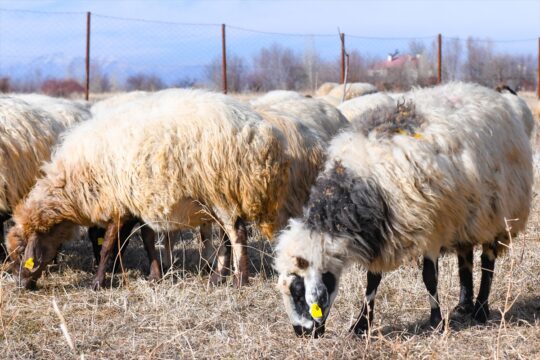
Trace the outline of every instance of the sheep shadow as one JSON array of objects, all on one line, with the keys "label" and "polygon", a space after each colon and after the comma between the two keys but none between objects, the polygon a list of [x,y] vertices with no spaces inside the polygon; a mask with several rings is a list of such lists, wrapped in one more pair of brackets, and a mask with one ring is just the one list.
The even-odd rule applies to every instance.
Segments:
[{"label": "sheep shadow", "polygon": [[[499,309],[492,307],[490,316],[486,324],[482,324],[472,319],[471,315],[462,315],[450,314],[448,321],[445,325],[453,332],[460,332],[474,327],[489,328],[498,328],[503,325],[503,319],[505,326],[513,327],[526,326],[531,326],[540,320],[540,295],[532,295],[530,296],[524,296],[515,301],[512,307],[503,315]],[[423,337],[427,337],[441,330],[435,330],[430,327],[428,317],[408,324],[405,327],[396,325],[385,326],[377,330],[378,333],[386,337],[404,340],[419,336]]]}]

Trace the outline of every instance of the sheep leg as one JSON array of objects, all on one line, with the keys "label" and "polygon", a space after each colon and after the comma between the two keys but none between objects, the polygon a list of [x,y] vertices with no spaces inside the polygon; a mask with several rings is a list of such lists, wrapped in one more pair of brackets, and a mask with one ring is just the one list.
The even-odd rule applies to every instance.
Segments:
[{"label": "sheep leg", "polygon": [[234,268],[235,272],[234,277],[234,286],[239,287],[248,284],[249,280],[249,267],[247,249],[247,229],[244,222],[240,217],[235,222],[233,231],[229,232],[230,236],[232,251]]},{"label": "sheep leg", "polygon": [[4,224],[10,217],[9,215],[5,214],[0,214],[0,261],[3,261],[7,256],[7,252],[4,243],[5,243],[4,236]]},{"label": "sheep leg", "polygon": [[230,240],[226,233],[225,234],[220,227],[219,234],[221,240],[216,256],[216,269],[212,273],[210,277],[210,283],[213,285],[217,285],[223,283],[226,279],[226,277],[229,273],[229,269],[231,257],[231,249]]},{"label": "sheep leg", "polygon": [[141,229],[141,235],[145,249],[147,253],[150,263],[150,268],[149,281],[159,281],[161,278],[161,272],[160,265],[157,252],[155,246],[155,232],[151,228],[147,226],[143,226]]},{"label": "sheep leg", "polygon": [[213,251],[212,232],[212,223],[206,223],[200,225],[200,230],[201,242],[202,246],[201,250],[199,266],[199,271],[207,270],[211,270],[211,260]]},{"label": "sheep leg", "polygon": [[107,225],[107,228],[105,233],[103,245],[102,244],[100,255],[100,261],[98,267],[97,273],[93,283],[93,289],[98,290],[104,286],[105,278],[105,271],[106,265],[109,259],[114,247],[115,243],[117,243],[120,230],[125,219],[121,219],[117,222],[112,222]]},{"label": "sheep leg", "polygon": [[105,229],[95,226],[88,228],[88,238],[91,242],[96,266],[98,263],[99,265],[100,257],[100,252],[101,246],[98,242],[98,238],[103,238],[105,234]]},{"label": "sheep leg", "polygon": [[165,273],[169,271],[172,267],[173,261],[173,241],[170,236],[170,232],[165,232],[164,235],[163,243],[164,249],[164,254],[162,258],[162,260],[163,268]]},{"label": "sheep leg", "polygon": [[350,331],[354,331],[356,335],[360,336],[366,333],[371,325],[373,319],[373,315],[375,300],[376,293],[382,277],[382,273],[373,273],[368,271],[367,276],[367,282],[364,302],[359,316],[356,321],[351,328]]},{"label": "sheep leg", "polygon": [[473,312],[473,318],[480,323],[485,323],[490,313],[488,301],[490,291],[492,282],[496,257],[497,256],[496,249],[496,243],[489,245],[483,245],[483,251],[481,257],[481,261],[482,271],[480,287]]},{"label": "sheep leg", "polygon": [[429,299],[431,311],[430,318],[430,324],[433,329],[438,328],[442,323],[442,316],[440,307],[439,302],[437,290],[438,282],[438,261],[436,257],[435,260],[428,257],[424,257],[423,268],[422,274],[424,283],[429,293]]},{"label": "sheep leg", "polygon": [[460,297],[458,305],[454,308],[454,312],[464,315],[473,313],[473,307],[474,309],[473,298],[473,247],[472,246],[461,247],[457,252],[459,269],[460,289]]}]

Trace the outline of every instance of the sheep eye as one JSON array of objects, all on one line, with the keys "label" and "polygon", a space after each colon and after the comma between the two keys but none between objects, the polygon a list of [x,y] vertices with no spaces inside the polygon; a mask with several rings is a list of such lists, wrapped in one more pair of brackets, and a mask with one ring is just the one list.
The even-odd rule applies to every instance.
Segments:
[{"label": "sheep eye", "polygon": [[301,299],[305,297],[305,290],[304,281],[303,277],[302,277],[295,275],[289,287],[291,295],[296,299]]}]

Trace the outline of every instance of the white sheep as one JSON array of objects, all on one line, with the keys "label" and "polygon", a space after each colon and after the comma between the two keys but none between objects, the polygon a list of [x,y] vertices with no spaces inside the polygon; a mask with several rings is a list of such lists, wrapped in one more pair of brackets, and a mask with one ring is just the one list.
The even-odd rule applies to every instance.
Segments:
[{"label": "white sheep", "polygon": [[331,143],[325,167],[312,189],[303,218],[290,221],[290,227],[279,236],[275,266],[280,275],[278,286],[282,293],[287,312],[297,334],[302,335],[313,333],[317,336],[324,332],[324,324],[337,293],[340,275],[347,264],[358,263],[369,270],[364,306],[352,330],[358,334],[365,333],[372,319],[375,294],[383,272],[392,270],[409,259],[424,256],[423,278],[430,295],[430,324],[436,328],[442,321],[437,292],[437,259],[442,248],[457,250],[482,244],[482,279],[474,310],[475,319],[483,322],[489,313],[488,300],[495,259],[509,242],[505,219],[513,219],[511,226],[513,235],[524,229],[530,209],[533,178],[531,148],[523,120],[516,117],[504,97],[494,91],[472,84],[452,83],[430,89],[418,89],[404,95],[405,102],[364,114],[364,120],[353,124],[354,128],[337,136]]},{"label": "white sheep", "polygon": [[40,168],[43,163],[49,160],[53,147],[57,142],[61,133],[65,130],[65,124],[47,112],[20,99],[10,96],[0,96],[0,237],[3,244],[3,223],[10,218],[12,211],[22,198],[26,195],[37,179],[42,174]]},{"label": "white sheep", "polygon": [[318,88],[315,94],[318,97],[322,97],[328,95],[331,90],[332,90],[340,84],[333,82],[325,82]]},{"label": "white sheep", "polygon": [[253,107],[271,106],[273,104],[285,101],[299,99],[303,99],[307,97],[295,91],[283,90],[273,90],[261,96],[250,101],[249,104]]},{"label": "white sheep", "polygon": [[140,99],[149,95],[151,93],[144,91],[134,91],[130,92],[116,94],[105,99],[99,101],[93,104],[91,108],[92,115],[96,116],[106,112],[115,111],[123,106],[128,106],[132,101],[136,101]]},{"label": "white sheep", "polygon": [[101,260],[94,286],[103,286],[106,259],[116,239],[118,230],[126,219],[135,218],[140,219],[155,231],[172,231],[200,225],[218,218],[231,240],[237,284],[246,283],[248,276],[245,221],[255,222],[265,235],[271,236],[277,223],[278,210],[285,199],[289,158],[284,154],[283,141],[278,131],[264,121],[248,107],[220,94],[191,90],[170,89],[151,94],[136,101],[118,111],[103,113],[71,130],[44,169],[46,175],[38,181],[25,200],[16,209],[13,216],[16,225],[9,232],[7,242],[23,285],[32,288],[60,244],[69,238],[76,224],[87,226],[95,224],[108,226]]},{"label": "white sheep", "polygon": [[335,87],[326,95],[333,97],[340,100],[340,102],[343,97],[344,89],[345,87],[345,96],[344,100],[349,100],[353,98],[377,92],[377,88],[373,85],[368,83],[356,83],[352,83],[342,84]]},{"label": "white sheep", "polygon": [[312,98],[298,98],[285,101],[278,102],[267,105],[257,106],[253,107],[258,111],[269,109],[280,111],[299,120],[305,125],[315,131],[323,141],[327,142],[343,128],[349,125],[347,119],[333,106],[323,101]]},{"label": "white sheep", "polygon": [[337,107],[349,122],[353,122],[356,117],[364,113],[364,112],[374,110],[380,107],[385,108],[383,107],[392,106],[395,104],[395,100],[386,94],[382,93],[375,93],[359,97],[354,98],[346,101],[342,103]]},{"label": "white sheep", "polygon": [[89,104],[85,102],[79,102],[61,98],[52,97],[40,94],[13,94],[12,96],[20,99],[36,107],[48,112],[59,121],[63,123],[66,128],[68,128],[78,123],[89,119],[91,115],[89,108]]}]

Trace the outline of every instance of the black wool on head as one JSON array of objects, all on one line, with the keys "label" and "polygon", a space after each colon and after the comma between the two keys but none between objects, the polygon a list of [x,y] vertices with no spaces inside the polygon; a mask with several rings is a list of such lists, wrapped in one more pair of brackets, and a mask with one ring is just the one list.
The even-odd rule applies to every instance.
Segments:
[{"label": "black wool on head", "polygon": [[357,245],[370,260],[378,256],[385,241],[385,233],[390,221],[390,211],[380,188],[376,182],[368,178],[355,177],[337,161],[331,171],[321,174],[312,190],[307,207],[306,222],[313,231],[323,232],[336,237],[343,237],[354,239]]}]

